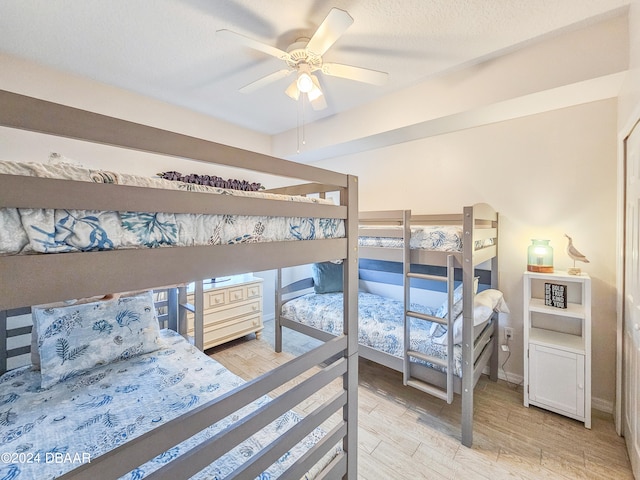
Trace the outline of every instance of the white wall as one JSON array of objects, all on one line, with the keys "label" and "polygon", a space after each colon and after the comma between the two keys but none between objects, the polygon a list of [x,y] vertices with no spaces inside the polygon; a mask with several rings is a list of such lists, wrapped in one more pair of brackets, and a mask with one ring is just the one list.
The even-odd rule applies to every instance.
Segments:
[{"label": "white wall", "polygon": [[522,273],[526,268],[526,251],[532,237],[551,238],[556,269],[565,269],[573,264],[565,253],[565,232],[573,236],[576,245],[592,262],[581,267],[593,277],[593,392],[596,407],[612,409],[616,381],[611,374],[615,361],[616,311],[616,99],[611,99],[470,129],[316,163],[319,166],[359,175],[360,208],[364,210],[410,208],[417,213],[447,213],[461,211],[463,205],[486,201],[501,213],[501,226],[499,238],[500,284],[512,312],[510,323],[517,329],[511,356],[504,369],[520,377],[523,373],[522,322]]}]

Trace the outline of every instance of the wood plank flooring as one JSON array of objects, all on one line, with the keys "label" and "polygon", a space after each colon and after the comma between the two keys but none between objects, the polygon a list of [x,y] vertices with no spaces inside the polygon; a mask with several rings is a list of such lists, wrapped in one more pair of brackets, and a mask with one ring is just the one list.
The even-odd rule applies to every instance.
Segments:
[{"label": "wood plank flooring", "polygon": [[[471,479],[607,479],[616,480],[633,479],[623,437],[617,437],[611,415],[594,410],[591,430],[585,429],[582,423],[533,407],[527,408],[522,405],[522,389],[501,381],[495,383],[482,376],[476,388],[475,400],[474,446],[470,449],[460,445],[460,396],[451,405],[409,387],[403,387],[401,374],[361,358],[359,365],[359,423],[358,479],[363,480]],[[285,331],[283,353],[278,354],[273,351],[273,321],[265,323],[265,333],[260,341],[251,335],[206,352],[243,378],[254,378],[318,344],[315,340],[291,331]],[[300,405],[301,412],[313,406],[317,399]]]}]

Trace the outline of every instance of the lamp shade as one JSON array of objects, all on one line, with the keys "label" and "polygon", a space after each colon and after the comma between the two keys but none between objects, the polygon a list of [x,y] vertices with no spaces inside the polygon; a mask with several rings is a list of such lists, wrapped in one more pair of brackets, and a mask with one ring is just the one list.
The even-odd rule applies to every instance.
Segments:
[{"label": "lamp shade", "polygon": [[553,273],[554,269],[553,266],[553,249],[549,244],[551,240],[539,239],[532,239],[532,244],[528,246],[527,255],[527,270],[532,272],[545,273]]}]

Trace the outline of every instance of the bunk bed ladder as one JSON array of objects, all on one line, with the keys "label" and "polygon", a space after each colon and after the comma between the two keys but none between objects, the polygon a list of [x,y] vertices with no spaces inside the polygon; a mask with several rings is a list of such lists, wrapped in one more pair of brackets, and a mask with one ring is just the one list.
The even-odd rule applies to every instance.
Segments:
[{"label": "bunk bed ladder", "polygon": [[[447,277],[410,272],[410,225],[405,211],[404,228],[404,250],[403,273],[405,315],[404,332],[403,384],[417,389],[446,401],[450,405],[453,400],[454,389],[453,380],[454,361],[453,352],[453,320],[452,316],[453,308],[454,274],[454,265],[455,259],[453,255],[447,256]],[[447,282],[448,307],[448,316],[443,319],[411,310],[411,278],[436,281]],[[411,319],[436,322],[447,326],[447,333],[448,339],[446,360],[412,350],[410,342],[411,336],[410,331]],[[421,360],[443,368],[446,372],[446,388],[443,389],[435,385],[430,384],[411,376],[411,368],[412,358]]]}]

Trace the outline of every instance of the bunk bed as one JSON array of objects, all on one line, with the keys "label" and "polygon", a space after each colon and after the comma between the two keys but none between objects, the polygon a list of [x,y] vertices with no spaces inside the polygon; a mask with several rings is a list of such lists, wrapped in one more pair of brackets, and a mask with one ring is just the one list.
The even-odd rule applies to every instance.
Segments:
[{"label": "bunk bed", "polygon": [[[455,392],[462,395],[462,444],[472,446],[473,389],[485,367],[489,367],[490,378],[497,381],[498,353],[498,311],[508,311],[497,285],[497,250],[498,214],[486,203],[464,207],[462,213],[450,215],[412,215],[410,210],[371,212],[359,212],[359,249],[361,279],[371,270],[385,270],[385,275],[376,275],[376,281],[395,281],[389,270],[395,270],[403,288],[402,302],[363,292],[359,292],[360,356],[402,372],[404,383],[451,403]],[[341,326],[339,293],[342,284],[335,281],[336,266],[327,263],[314,266],[313,278],[304,279],[285,286],[280,275],[278,279],[276,330],[276,351],[282,349],[282,327],[287,327],[323,340],[331,339]],[[446,300],[442,306],[429,307],[412,301],[412,286],[434,283],[444,285]],[[308,293],[312,287],[315,293]]]},{"label": "bunk bed", "polygon": [[[300,478],[340,444],[341,449],[318,474],[318,478],[357,478],[357,337],[348,333],[356,331],[357,298],[350,295],[357,287],[357,243],[357,195],[356,178],[271,157],[10,92],[0,90],[0,126],[60,136],[107,145],[252,170],[323,185],[340,193],[340,206],[225,194],[215,195],[199,191],[186,191],[7,174],[0,174],[0,209],[13,211],[42,210],[113,212],[144,212],[151,215],[167,212],[175,214],[300,218],[338,220],[345,225],[344,235],[334,238],[307,240],[302,236],[282,241],[200,244],[154,248],[128,248],[57,253],[0,254],[0,370],[4,371],[13,358],[30,352],[30,345],[15,346],[11,341],[31,334],[31,326],[13,326],[11,317],[30,312],[30,306],[104,295],[108,292],[127,292],[195,282],[195,306],[185,305],[186,295],[184,287],[171,288],[164,308],[172,312],[167,326],[184,334],[187,308],[195,313],[195,346],[202,346],[202,279],[340,258],[345,262],[344,334],[250,382],[233,385],[223,394],[205,399],[182,412],[182,402],[173,406],[181,413],[142,434],[125,429],[126,442],[93,453],[89,462],[69,463],[62,479],[116,478],[142,478],[138,470],[148,461],[163,458],[162,467],[144,478],[189,478],[263,429],[264,425],[278,420],[312,392],[339,378],[343,389],[284,432],[280,431],[244,462],[225,472],[225,478],[255,478],[274,464],[333,415],[339,417],[335,425],[282,472],[282,478]],[[18,474],[19,462],[26,453],[38,451],[38,445],[17,445],[5,441],[5,447],[16,446],[16,463],[5,465],[11,478]],[[16,368],[2,375],[4,386],[22,387],[26,382],[13,376],[32,377],[30,368]],[[195,349],[176,334],[164,333],[171,350],[180,350],[185,356],[196,355]],[[77,383],[108,387],[100,381],[107,373],[87,371]],[[202,370],[213,378],[221,369],[218,363],[199,356]],[[4,424],[11,424],[20,412],[10,410],[15,394],[3,389],[8,408]],[[46,400],[39,405],[41,421],[56,420]],[[284,386],[289,389],[264,404],[253,407],[266,394]],[[159,358],[154,350],[131,359],[156,364]],[[36,427],[33,422],[8,434],[7,440]],[[196,445],[178,446],[198,434],[208,437]],[[95,395],[95,391],[78,390],[75,382],[64,387],[77,394]],[[72,351],[61,346],[55,353],[70,361]],[[50,328],[34,332],[43,345]],[[76,321],[72,314],[60,317],[63,324]],[[126,321],[127,316],[118,317],[129,330],[136,331]],[[101,367],[108,369],[124,365],[117,362]],[[143,417],[146,410],[138,406]]]}]

